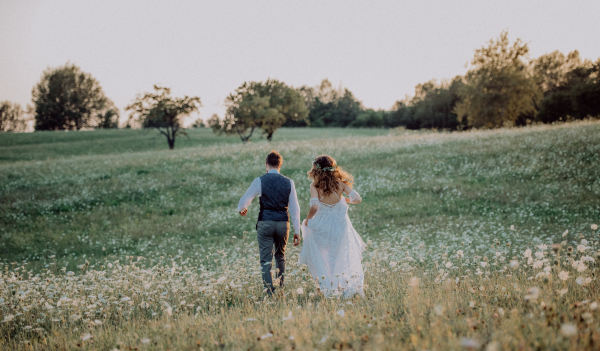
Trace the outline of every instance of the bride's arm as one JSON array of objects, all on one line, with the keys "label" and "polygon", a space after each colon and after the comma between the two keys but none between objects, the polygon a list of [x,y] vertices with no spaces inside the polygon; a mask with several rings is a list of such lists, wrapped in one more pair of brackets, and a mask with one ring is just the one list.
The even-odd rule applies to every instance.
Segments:
[{"label": "bride's arm", "polygon": [[312,201],[312,199],[317,199],[318,201],[318,192],[312,183],[310,187],[311,194],[311,204],[312,204],[310,208],[306,219],[304,223],[306,225],[309,219],[312,219],[317,212],[318,208],[318,203]]},{"label": "bride's arm", "polygon": [[344,187],[344,192],[350,197],[346,198],[346,202],[350,204],[357,204],[363,201],[359,194],[355,191],[354,191],[350,185],[343,183],[342,183]]}]

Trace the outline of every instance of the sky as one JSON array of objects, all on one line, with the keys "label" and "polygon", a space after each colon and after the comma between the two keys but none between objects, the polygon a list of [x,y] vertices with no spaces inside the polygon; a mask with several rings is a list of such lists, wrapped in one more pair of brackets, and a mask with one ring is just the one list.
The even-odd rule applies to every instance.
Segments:
[{"label": "sky", "polygon": [[215,113],[224,116],[224,99],[245,81],[263,81],[269,78],[278,79],[292,86],[317,86],[324,78],[350,89],[366,108],[390,109],[396,101],[413,94],[415,85],[434,79],[441,80],[464,74],[475,50],[508,29],[510,40],[520,38],[529,44],[532,58],[558,49],[565,53],[578,49],[582,57],[597,60],[600,56],[600,1],[507,0],[441,1],[332,0],[272,1],[196,0],[144,1],[104,0],[100,1],[0,0],[0,101],[8,100],[25,106],[31,103],[31,91],[47,68],[61,66],[68,62],[76,64],[99,81],[106,95],[120,108],[122,120],[129,114],[123,109],[139,94],[152,90],[154,83],[170,87],[174,96],[200,96],[203,105],[199,116],[205,120]]}]

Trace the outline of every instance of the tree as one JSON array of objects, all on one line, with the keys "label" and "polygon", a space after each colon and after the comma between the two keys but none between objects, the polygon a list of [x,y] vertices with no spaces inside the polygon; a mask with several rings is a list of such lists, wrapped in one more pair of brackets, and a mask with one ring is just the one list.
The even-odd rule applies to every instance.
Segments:
[{"label": "tree", "polygon": [[487,46],[477,49],[471,64],[472,68],[467,73],[465,77],[465,83],[458,92],[461,101],[457,103],[454,111],[457,115],[459,122],[466,120],[467,125],[475,127],[493,128],[508,125],[513,125],[520,115],[535,113],[537,103],[542,99],[542,94],[531,73],[525,61],[529,51],[528,45],[517,39],[511,46],[508,37],[508,33],[504,31],[497,40],[490,40]]},{"label": "tree", "polygon": [[384,122],[389,112],[382,110],[365,109],[359,112],[355,120],[351,122],[349,126],[352,127],[379,128],[384,127]]},{"label": "tree", "polygon": [[[549,123],[562,120],[565,121],[573,119],[582,119],[590,116],[595,117],[600,116],[600,66],[600,60],[594,64],[590,60],[580,61],[577,51],[569,54],[565,60],[560,60],[562,54],[557,52],[554,56],[559,58],[556,61],[554,72],[559,72],[551,75],[558,78],[553,79],[554,85],[547,84],[543,86],[549,88],[544,91],[544,96],[535,119],[540,122]],[[547,77],[550,70],[544,70],[543,72]],[[535,60],[537,66],[541,60]],[[547,81],[547,78],[541,81]]]},{"label": "tree", "polygon": [[184,96],[183,98],[177,98],[171,97],[169,88],[154,85],[155,92],[137,96],[133,103],[126,107],[126,110],[132,111],[130,118],[139,122],[143,128],[155,128],[166,137],[170,149],[174,149],[176,137],[178,134],[186,135],[185,131],[182,130],[181,117],[188,115],[193,112],[198,110],[201,105],[200,98]]},{"label": "tree", "polygon": [[195,120],[191,126],[191,127],[196,129],[201,128],[206,128],[207,126],[205,122],[201,119],[199,118]]},{"label": "tree", "polygon": [[566,56],[558,50],[551,53],[543,55],[532,61],[533,69],[533,75],[536,82],[544,94],[546,96],[551,93],[561,89],[568,81],[568,73],[575,69],[583,65],[578,51],[576,50],[570,53]]},{"label": "tree", "polygon": [[224,121],[212,121],[208,123],[216,133],[237,134],[243,142],[247,142],[253,134],[256,129],[260,129],[267,136],[267,140],[271,141],[274,132],[288,120],[300,121],[307,118],[308,114],[304,98],[293,88],[277,80],[270,79],[265,82],[246,82],[226,98],[227,111]]},{"label": "tree", "polygon": [[26,126],[26,122],[24,118],[25,113],[19,104],[15,103],[14,104],[8,101],[4,101],[0,103],[0,132],[17,132],[24,131]]},{"label": "tree", "polygon": [[309,125],[315,127],[344,127],[348,126],[354,121],[363,109],[362,103],[355,98],[351,91],[341,86],[335,88],[328,79],[324,79],[318,87],[308,87],[304,86],[296,90],[304,97],[306,106],[309,110],[308,120],[296,122],[292,121],[287,121],[283,126],[304,126]]},{"label": "tree", "polygon": [[105,95],[97,80],[87,73],[82,72],[80,68],[73,64],[66,64],[65,66],[44,71],[41,80],[34,88],[32,94],[36,130],[79,130],[85,127],[93,127],[98,128],[115,127],[118,119],[118,111],[112,102]]}]

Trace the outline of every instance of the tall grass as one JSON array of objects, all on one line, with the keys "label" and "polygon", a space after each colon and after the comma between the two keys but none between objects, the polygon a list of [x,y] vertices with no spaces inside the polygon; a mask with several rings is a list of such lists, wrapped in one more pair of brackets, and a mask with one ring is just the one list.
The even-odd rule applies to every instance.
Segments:
[{"label": "tall grass", "polygon": [[[350,135],[308,136],[289,131],[289,140],[242,145],[232,141],[170,150],[63,155],[35,156],[37,160],[25,161],[25,145],[17,161],[0,164],[0,255],[3,264],[0,284],[0,331],[4,348],[97,349],[128,348],[163,349],[437,349],[595,349],[599,343],[597,269],[600,175],[597,165],[600,148],[600,123],[585,122],[565,125],[457,133],[421,133],[350,131]],[[235,213],[235,205],[253,178],[264,172],[264,155],[274,147],[286,158],[282,173],[295,180],[305,216],[309,195],[306,173],[314,156],[327,152],[354,175],[364,202],[349,211],[353,224],[370,246],[365,256],[366,298],[324,299],[316,293],[311,275],[295,264],[300,249],[290,247],[285,294],[273,299],[263,299],[253,227],[256,204],[245,219]],[[77,145],[80,133],[73,137],[62,142]]]}]

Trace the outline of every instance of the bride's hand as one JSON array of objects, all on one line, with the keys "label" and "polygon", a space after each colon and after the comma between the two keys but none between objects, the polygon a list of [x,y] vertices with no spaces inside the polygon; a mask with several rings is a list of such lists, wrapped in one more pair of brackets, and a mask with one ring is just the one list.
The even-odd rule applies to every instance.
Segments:
[{"label": "bride's hand", "polygon": [[352,200],[348,197],[344,197],[346,202],[347,203],[351,203]]}]

